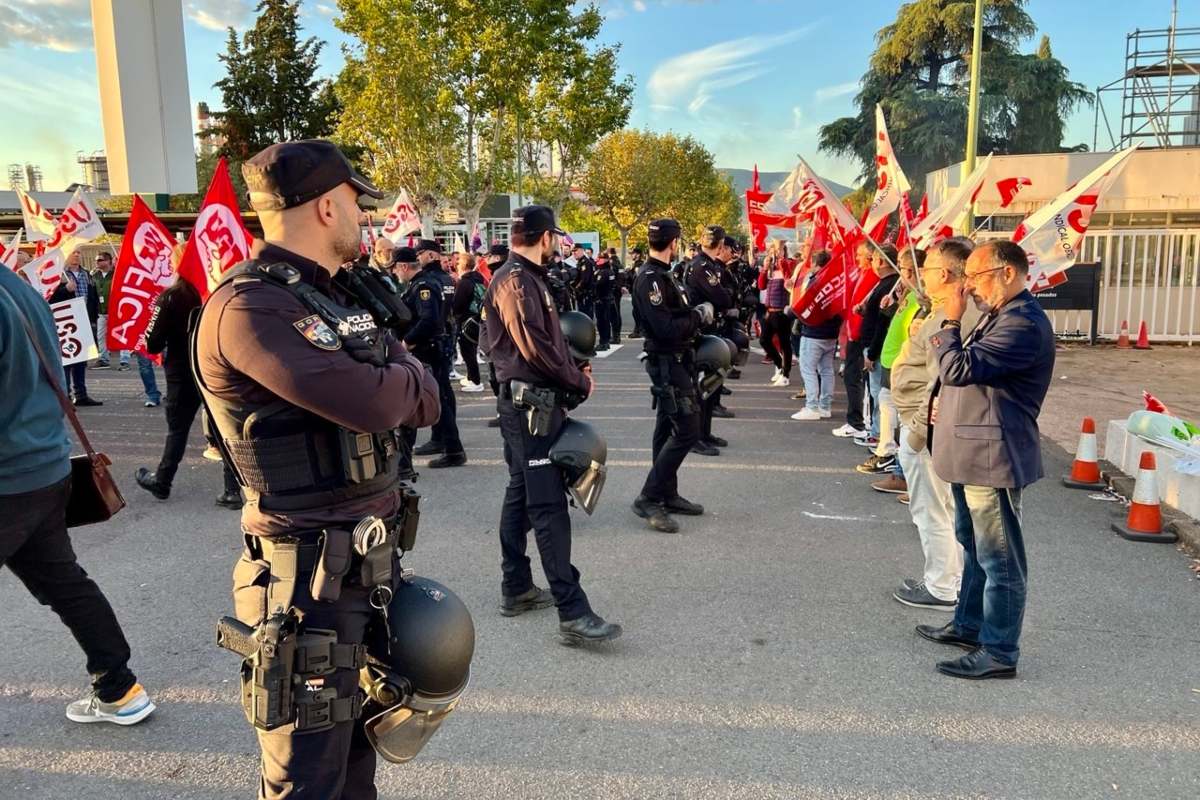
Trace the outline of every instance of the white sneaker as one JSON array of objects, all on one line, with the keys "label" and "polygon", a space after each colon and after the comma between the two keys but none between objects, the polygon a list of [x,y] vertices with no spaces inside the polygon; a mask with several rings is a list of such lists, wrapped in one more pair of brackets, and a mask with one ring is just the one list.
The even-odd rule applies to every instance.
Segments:
[{"label": "white sneaker", "polygon": [[779,379],[782,375],[782,368],[776,367],[772,377],[769,382],[772,384]]},{"label": "white sneaker", "polygon": [[774,380],[772,385],[776,387],[786,387],[790,385],[790,379],[782,374],[775,380]]},{"label": "white sneaker", "polygon": [[470,383],[470,377],[464,376],[459,380],[460,386],[464,386]]},{"label": "white sneaker", "polygon": [[469,381],[463,383],[460,388],[463,393],[479,393],[484,391],[484,386],[481,384],[476,384]]},{"label": "white sneaker", "polygon": [[449,375],[449,380],[459,380],[464,377],[456,372],[458,371],[452,369]]},{"label": "white sneaker", "polygon": [[870,438],[870,432],[867,427],[852,434],[853,438],[857,440],[864,440]]},{"label": "white sneaker", "polygon": [[821,419],[821,414],[817,411],[806,407],[791,415],[791,419],[801,421],[812,421]]},{"label": "white sneaker", "polygon": [[465,360],[462,355],[458,355],[454,362],[454,366],[465,365]]},{"label": "white sneaker", "polygon": [[67,719],[79,723],[108,722],[127,727],[139,723],[151,714],[157,708],[140,684],[135,684],[122,699],[114,703],[102,703],[95,695],[70,703],[66,710]]},{"label": "white sneaker", "polygon": [[833,429],[832,433],[835,437],[844,438],[854,437],[860,433],[859,429],[855,428],[848,423],[840,427]]},{"label": "white sneaker", "polygon": [[821,419],[827,419],[832,417],[832,410],[825,410],[823,409],[818,412]]}]

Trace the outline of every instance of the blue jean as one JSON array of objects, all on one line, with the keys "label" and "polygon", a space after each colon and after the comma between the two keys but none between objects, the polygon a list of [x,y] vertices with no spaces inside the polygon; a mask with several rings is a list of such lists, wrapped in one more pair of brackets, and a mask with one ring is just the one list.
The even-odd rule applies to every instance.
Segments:
[{"label": "blue jean", "polygon": [[953,624],[958,633],[968,638],[977,638],[986,651],[1000,662],[1015,666],[1019,656],[1018,644],[1025,608],[1027,577],[1027,566],[1020,516],[1021,490],[950,484],[955,503],[955,534],[964,551],[964,563],[959,599]]},{"label": "blue jean", "polygon": [[139,373],[143,384],[147,401],[157,403],[161,402],[161,394],[157,386],[153,360],[152,361],[141,353],[136,353]]},{"label": "blue jean", "polygon": [[879,362],[875,362],[873,368],[867,372],[868,380],[868,389],[871,402],[871,412],[870,433],[872,437],[878,438],[880,434],[880,420],[879,397],[882,386],[882,367]]},{"label": "blue jean", "polygon": [[67,394],[74,399],[80,399],[88,397],[86,382],[87,361],[70,364],[64,368],[66,383]]},{"label": "blue jean", "polygon": [[800,371],[805,385],[806,407],[815,411],[827,411],[831,409],[834,384],[834,355],[837,344],[837,339],[818,339],[807,337],[801,337],[800,352]]}]

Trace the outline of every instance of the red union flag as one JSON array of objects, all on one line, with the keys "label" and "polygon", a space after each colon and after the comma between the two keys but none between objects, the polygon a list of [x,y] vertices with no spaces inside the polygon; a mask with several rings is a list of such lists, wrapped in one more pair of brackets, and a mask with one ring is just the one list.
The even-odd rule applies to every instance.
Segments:
[{"label": "red union flag", "polygon": [[48,299],[60,283],[65,270],[66,257],[60,249],[53,249],[29,261],[20,271],[32,287],[41,292],[44,298]]},{"label": "red union flag", "polygon": [[15,270],[17,265],[17,261],[16,257],[19,250],[23,234],[23,228],[19,228],[12,238],[7,246],[5,246],[0,254],[0,263],[9,268]]},{"label": "red union flag", "polygon": [[131,350],[145,353],[144,332],[149,323],[156,298],[173,280],[170,258],[175,242],[171,234],[139,197],[135,195],[129,221],[114,270],[107,312],[108,316],[106,343],[109,350]]},{"label": "red union flag", "polygon": [[1026,251],[1030,264],[1028,284],[1031,290],[1037,292],[1066,281],[1066,271],[1077,262],[1080,247],[1088,229],[1091,217],[1101,197],[1115,182],[1128,163],[1128,157],[1138,148],[1134,146],[1118,152],[1082,179],[1024,220],[1013,234],[1012,239]]},{"label": "red union flag", "polygon": [[382,236],[394,242],[398,242],[402,238],[416,231],[421,230],[422,225],[420,217],[406,190],[402,188],[384,222],[382,230]]},{"label": "red union flag", "polygon": [[876,125],[876,160],[877,186],[875,195],[866,220],[863,226],[865,230],[872,230],[881,220],[885,220],[900,207],[901,200],[912,188],[897,162],[881,107],[877,104],[875,109]]},{"label": "red union flag", "polygon": [[810,220],[818,209],[825,208],[834,227],[833,232],[836,238],[845,239],[859,229],[858,222],[844,205],[802,157],[796,167],[773,193],[762,211],[767,214],[793,215],[802,220]]},{"label": "red union flag", "polygon": [[926,217],[910,231],[909,238],[912,245],[918,248],[926,249],[941,240],[955,235],[953,227],[961,216],[971,206],[983,185],[985,177],[993,156],[989,154],[976,168],[950,195],[944,202],[928,213]]},{"label": "red union flag", "polygon": [[42,245],[45,250],[61,249],[64,256],[68,256],[82,244],[103,236],[106,231],[94,207],[82,190],[77,188],[66,208],[59,217],[55,217],[33,198],[21,190],[18,190],[28,240]]},{"label": "red union flag", "polygon": [[38,201],[29,195],[22,188],[15,188],[20,203],[27,240],[32,243],[49,241],[55,234],[57,226],[57,219],[48,211],[44,209]]},{"label": "red union flag", "polygon": [[229,176],[225,158],[220,158],[206,193],[194,227],[186,245],[179,268],[179,273],[198,290],[202,298],[206,298],[219,282],[225,271],[250,257],[252,237],[242,222],[236,196]]}]

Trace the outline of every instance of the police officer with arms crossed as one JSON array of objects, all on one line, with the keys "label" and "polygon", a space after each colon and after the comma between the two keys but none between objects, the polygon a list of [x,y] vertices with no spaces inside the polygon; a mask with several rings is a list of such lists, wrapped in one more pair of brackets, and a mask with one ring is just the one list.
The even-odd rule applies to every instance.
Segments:
[{"label": "police officer with arms crossed", "polygon": [[[512,616],[556,604],[560,620],[560,637],[565,644],[593,643],[618,638],[622,626],[605,621],[593,611],[580,584],[580,573],[571,563],[571,527],[563,475],[550,459],[550,450],[565,422],[565,403],[577,403],[590,396],[594,386],[589,368],[582,370],[573,362],[560,327],[559,316],[545,282],[546,265],[562,234],[549,207],[533,205],[516,209],[512,220],[509,260],[495,273],[485,298],[483,312],[485,339],[500,388],[498,403],[505,455],[510,475],[499,522],[503,570],[501,614]],[[514,405],[514,394],[523,384],[552,392],[555,399],[545,431],[535,436],[525,412]],[[533,529],[550,593],[534,585],[526,550],[528,529]]]},{"label": "police officer with arms crossed", "polygon": [[467,461],[456,421],[456,399],[450,377],[451,359],[447,356],[446,341],[449,336],[448,322],[454,285],[440,265],[441,245],[435,240],[420,239],[416,244],[417,264],[415,269],[410,265],[397,265],[401,280],[406,284],[405,302],[413,313],[413,323],[404,337],[404,342],[417,357],[430,367],[439,387],[440,415],[432,429],[430,441],[413,449],[415,456],[441,455],[429,462],[428,467],[433,469],[464,466]]},{"label": "police officer with arms crossed", "polygon": [[679,496],[677,472],[685,458],[700,437],[700,405],[695,384],[692,354],[693,343],[702,326],[713,323],[713,306],[705,301],[694,308],[689,307],[687,294],[674,279],[669,266],[680,249],[681,227],[675,219],[657,219],[648,224],[650,257],[636,278],[633,288],[633,307],[645,336],[645,366],[652,383],[651,393],[657,414],[652,442],[653,464],[640,493],[633,503],[633,510],[656,530],[669,533],[678,532],[678,523],[668,514],[701,515],[704,508]]},{"label": "police officer with arms crossed", "polygon": [[[726,312],[733,308],[733,297],[723,283],[724,267],[719,259],[726,254],[724,229],[716,225],[708,225],[700,238],[700,251],[687,266],[685,278],[685,287],[693,302],[709,302],[714,308],[714,319],[704,324],[701,332],[720,336],[721,330],[720,325]],[[714,416],[733,417],[734,413],[722,407],[718,410],[721,393],[717,391],[701,402],[700,423],[700,439],[693,448],[694,452],[707,456],[719,455],[718,447],[728,445],[725,440],[712,434],[712,420]]]},{"label": "police officer with arms crossed", "polygon": [[[438,418],[437,384],[420,362],[339,289],[336,273],[359,256],[358,195],[382,196],[330,142],[311,140],[271,145],[242,166],[251,206],[258,211],[266,242],[255,242],[252,259],[230,270],[204,306],[194,338],[196,376],[226,458],[247,493],[241,519],[246,548],[234,571],[235,625],[255,630],[239,640],[252,651],[262,635],[287,643],[297,619],[304,635],[325,634],[325,650],[296,647],[309,661],[279,659],[275,666],[289,671],[272,693],[260,694],[273,672],[256,670],[249,654],[243,668],[243,691],[259,701],[250,705],[262,752],[260,798],[375,799],[375,757],[360,719],[359,673],[375,589],[355,572],[349,531],[375,516],[390,538],[405,496],[396,471],[394,429],[401,425],[424,426]],[[291,675],[307,678],[293,695]],[[389,571],[394,550],[385,553]],[[326,670],[316,666],[323,653]]]}]

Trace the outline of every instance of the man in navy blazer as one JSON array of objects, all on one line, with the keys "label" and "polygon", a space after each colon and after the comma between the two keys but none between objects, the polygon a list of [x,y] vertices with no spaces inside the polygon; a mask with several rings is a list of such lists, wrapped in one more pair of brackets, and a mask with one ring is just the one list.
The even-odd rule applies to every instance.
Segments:
[{"label": "man in navy blazer", "polygon": [[[942,674],[971,679],[1015,677],[1026,592],[1026,559],[1020,517],[1021,490],[1043,476],[1037,417],[1051,381],[1055,357],[1055,344],[1051,322],[1026,287],[1029,265],[1025,252],[1013,242],[987,242],[973,252],[966,265],[963,286],[946,303],[946,320],[929,341],[938,358],[939,378],[931,411],[931,446],[935,473],[951,484],[956,507],[955,536],[964,549],[964,571],[954,620],[944,627],[918,626],[917,632],[928,639],[969,649],[968,655],[936,664]],[[986,316],[965,339],[960,323],[969,297]]]}]

